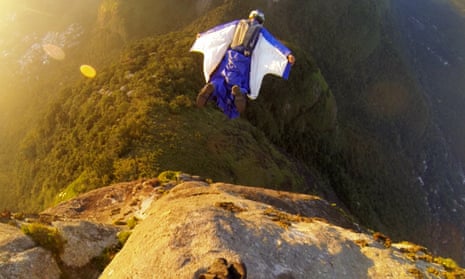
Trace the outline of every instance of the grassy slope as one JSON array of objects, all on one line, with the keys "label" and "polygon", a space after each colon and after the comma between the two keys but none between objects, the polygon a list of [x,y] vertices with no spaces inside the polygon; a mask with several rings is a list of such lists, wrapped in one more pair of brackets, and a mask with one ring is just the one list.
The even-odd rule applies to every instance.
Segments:
[{"label": "grassy slope", "polygon": [[[59,98],[51,107],[37,129],[30,133],[22,146],[22,157],[17,169],[23,180],[19,182],[22,189],[29,188],[19,194],[33,199],[27,199],[22,208],[37,209],[54,202],[58,193],[69,185],[78,193],[114,182],[154,176],[166,169],[180,170],[228,182],[265,186],[288,190],[307,191],[303,175],[298,173],[296,166],[270,143],[264,134],[244,120],[230,121],[212,105],[203,110],[192,107],[197,90],[202,86],[200,55],[187,52],[194,39],[191,32],[179,32],[140,41],[127,48],[113,66],[101,72],[98,77],[62,91]],[[312,93],[310,84],[319,90],[320,77],[314,81],[306,81],[307,92]],[[307,76],[316,68],[301,67],[302,74]],[[298,89],[289,89],[290,93]],[[324,93],[330,97],[330,92]]]}]

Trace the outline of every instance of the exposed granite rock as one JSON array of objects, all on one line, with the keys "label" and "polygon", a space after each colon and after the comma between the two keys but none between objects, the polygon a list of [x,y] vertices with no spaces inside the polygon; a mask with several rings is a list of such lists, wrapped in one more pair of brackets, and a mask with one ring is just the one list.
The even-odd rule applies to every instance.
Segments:
[{"label": "exposed granite rock", "polygon": [[64,264],[70,267],[81,267],[86,265],[90,262],[92,258],[99,256],[105,249],[118,243],[117,235],[119,229],[85,221],[73,222],[62,222],[58,221],[53,223],[64,241],[63,252],[59,255]]},{"label": "exposed granite rock", "polygon": [[[50,235],[47,237],[60,237],[59,243],[64,245],[57,250],[50,251],[40,246],[39,242],[35,243],[30,237],[25,235],[21,230],[14,226],[0,223],[0,279],[13,278],[60,278],[63,276],[70,279],[85,278],[87,279],[96,278],[100,275],[101,269],[93,264],[93,260],[97,257],[101,256],[105,249],[114,247],[118,245],[119,241],[116,236],[120,229],[114,226],[106,225],[84,221],[75,220],[73,221],[55,221],[50,228],[57,231],[57,235]],[[54,242],[50,238],[47,242]],[[30,224],[34,227],[38,224]]]},{"label": "exposed granite rock", "polygon": [[209,268],[220,259],[224,259],[229,263],[243,263],[247,271],[247,277],[256,279],[289,278],[378,278],[416,278],[420,275],[426,278],[439,278],[445,270],[441,265],[418,259],[423,257],[424,250],[419,249],[411,255],[406,255],[407,249],[391,244],[387,239],[356,230],[357,225],[353,224],[329,204],[316,197],[249,187],[195,182],[186,182],[175,187],[166,195],[154,202],[146,219],[138,225],[122,250],[106,268],[100,278],[208,278]]},{"label": "exposed granite rock", "polygon": [[13,226],[5,224],[0,223],[0,255],[2,255],[2,259],[13,253],[21,252],[34,247],[36,244],[19,229]]},{"label": "exposed granite rock", "polygon": [[19,278],[37,279],[42,278],[54,279],[55,278],[60,278],[61,272],[55,260],[50,252],[40,247],[36,247],[35,243],[28,237],[21,232],[18,228],[8,225],[0,224],[0,279]]},{"label": "exposed granite rock", "polygon": [[[220,183],[211,184],[192,177],[178,176],[175,181],[161,183],[157,180],[138,181],[113,185],[87,193],[42,213],[40,218],[57,231],[63,245],[55,255],[37,245],[14,226],[0,224],[0,278],[57,278],[64,277],[72,279],[88,278],[180,278],[199,279],[222,278],[228,279],[321,278],[453,278],[451,272],[458,276],[465,276],[464,270],[445,259],[434,257],[426,248],[406,242],[394,243],[384,234],[369,232],[355,223],[350,215],[319,197],[255,187],[250,187]],[[113,247],[118,243],[116,236],[119,231],[128,229],[127,218],[137,217],[139,223],[133,230],[127,243],[100,275],[102,262],[96,263],[106,248]],[[21,221],[10,219],[17,224]]]},{"label": "exposed granite rock", "polygon": [[48,209],[40,213],[42,220],[50,222],[57,220],[86,220],[99,223],[108,224],[114,224],[119,222],[122,224],[130,218],[135,217],[140,219],[144,218],[146,209],[150,206],[151,202],[163,193],[156,178],[151,180],[137,181],[115,184],[108,187],[99,188],[83,194],[71,200],[61,203],[55,207]]},{"label": "exposed granite rock", "polygon": [[55,260],[50,252],[40,247],[36,247],[31,249],[15,254],[6,262],[2,262],[0,265],[0,278],[19,278],[36,279],[45,278],[49,279],[60,278],[61,271]]}]

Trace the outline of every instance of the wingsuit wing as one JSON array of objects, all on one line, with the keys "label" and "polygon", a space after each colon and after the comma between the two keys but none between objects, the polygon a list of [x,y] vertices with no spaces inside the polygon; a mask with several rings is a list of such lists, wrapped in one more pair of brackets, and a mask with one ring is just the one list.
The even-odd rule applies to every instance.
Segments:
[{"label": "wingsuit wing", "polygon": [[249,81],[250,90],[249,99],[255,99],[258,97],[263,77],[267,74],[273,74],[287,79],[289,75],[291,65],[288,61],[287,56],[292,53],[289,49],[277,40],[264,28],[262,28],[251,58],[250,83]]},{"label": "wingsuit wing", "polygon": [[194,52],[198,52],[203,53],[204,57],[203,64],[203,69],[206,82],[208,82],[211,75],[221,61],[226,51],[230,45],[234,36],[235,28],[239,20],[238,20],[220,25],[200,34],[189,51]]}]

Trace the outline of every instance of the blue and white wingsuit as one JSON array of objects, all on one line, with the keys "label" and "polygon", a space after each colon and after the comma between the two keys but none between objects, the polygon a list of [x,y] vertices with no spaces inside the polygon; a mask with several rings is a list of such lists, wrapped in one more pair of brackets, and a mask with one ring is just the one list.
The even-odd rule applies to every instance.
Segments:
[{"label": "blue and white wingsuit", "polygon": [[203,33],[199,34],[190,51],[203,53],[203,70],[206,82],[213,84],[215,89],[211,97],[216,101],[219,108],[230,118],[235,118],[240,115],[234,104],[234,97],[231,93],[231,89],[233,85],[238,85],[248,98],[253,100],[258,97],[263,77],[267,74],[272,74],[286,79],[288,78],[291,66],[287,57],[292,53],[289,49],[271,35],[264,27],[260,25],[247,41],[246,45],[232,45],[237,32],[241,25],[248,21],[246,20],[236,20],[215,27]]}]

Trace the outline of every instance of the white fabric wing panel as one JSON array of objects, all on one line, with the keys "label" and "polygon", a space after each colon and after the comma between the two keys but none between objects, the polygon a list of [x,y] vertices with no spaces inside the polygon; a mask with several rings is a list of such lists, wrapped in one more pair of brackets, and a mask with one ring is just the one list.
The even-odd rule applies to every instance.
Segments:
[{"label": "white fabric wing panel", "polygon": [[249,99],[255,99],[258,97],[263,77],[267,74],[273,74],[282,77],[287,65],[288,61],[286,56],[282,53],[274,46],[269,42],[260,34],[257,44],[252,55],[251,67],[250,86],[250,90]]},{"label": "white fabric wing panel", "polygon": [[190,51],[200,52],[204,54],[203,67],[204,74],[206,82],[208,82],[211,75],[217,66],[221,61],[233,38],[236,25],[230,25],[220,29],[212,31],[208,31],[200,35],[194,43]]}]

